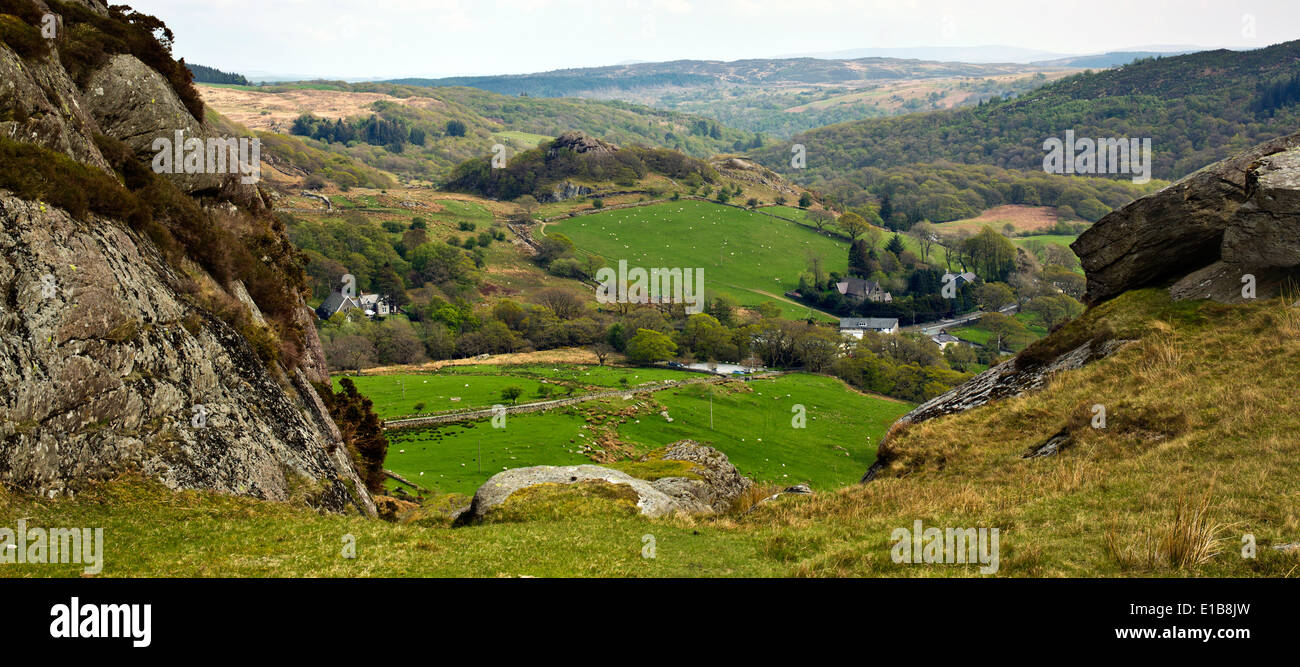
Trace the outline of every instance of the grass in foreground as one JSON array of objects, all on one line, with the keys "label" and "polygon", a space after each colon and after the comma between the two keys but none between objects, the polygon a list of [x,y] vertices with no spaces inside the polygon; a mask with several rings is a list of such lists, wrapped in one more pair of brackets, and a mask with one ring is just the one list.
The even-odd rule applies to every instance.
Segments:
[{"label": "grass in foreground", "polygon": [[[1061,348],[1089,335],[1138,340],[1107,359],[1056,378],[1045,390],[907,428],[890,440],[895,463],[877,482],[807,497],[784,497],[745,516],[648,520],[635,515],[616,491],[602,494],[590,489],[544,490],[537,505],[513,505],[494,522],[453,530],[434,515],[406,525],[319,514],[303,508],[206,493],[171,493],[154,484],[127,479],[90,489],[75,500],[44,500],[0,492],[0,525],[11,526],[22,516],[33,526],[104,526],[107,550],[106,576],[975,576],[972,566],[895,564],[890,557],[891,531],[919,520],[933,527],[998,527],[1001,532],[1000,576],[1289,576],[1300,573],[1300,554],[1272,549],[1271,545],[1300,542],[1300,438],[1300,399],[1294,391],[1294,370],[1300,362],[1300,310],[1272,302],[1230,307],[1209,303],[1171,304],[1161,290],[1146,290],[1098,306],[1035,348]],[[1023,459],[1022,453],[1064,427],[1075,437],[1075,443],[1053,458]],[[74,566],[2,565],[0,575],[79,576]],[[357,536],[358,558],[349,561],[340,556],[344,534]],[[1107,406],[1107,428],[1090,428],[1091,405]],[[1249,533],[1258,540],[1258,557],[1241,558],[1242,536]],[[655,536],[656,559],[641,558],[643,535]]]},{"label": "grass in foreground", "polygon": [[[795,373],[768,380],[735,381],[722,385],[696,385],[663,391],[629,400],[607,399],[540,413],[508,416],[505,428],[493,428],[487,420],[422,429],[390,429],[390,450],[384,466],[434,492],[471,494],[491,476],[504,469],[538,465],[567,465],[632,459],[677,440],[690,439],[719,449],[744,474],[758,481],[786,486],[805,482],[822,491],[856,482],[875,459],[876,446],[891,423],[914,406],[898,400],[855,393],[837,379]],[[795,405],[802,406],[804,428],[794,428]],[[483,460],[481,473],[477,465],[480,452]],[[712,395],[713,420],[708,411]]]}]

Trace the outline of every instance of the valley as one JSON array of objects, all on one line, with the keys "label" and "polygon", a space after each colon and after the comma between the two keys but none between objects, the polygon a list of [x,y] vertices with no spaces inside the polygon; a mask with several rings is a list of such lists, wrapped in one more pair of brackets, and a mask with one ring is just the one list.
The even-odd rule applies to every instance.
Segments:
[{"label": "valley", "polygon": [[[376,69],[371,79],[252,82],[226,62],[186,65],[188,47],[160,19],[99,0],[0,0],[0,529],[19,520],[51,526],[101,526],[109,537],[102,577],[1292,577],[1300,567],[1300,42],[1166,54],[1137,49],[1030,63],[969,63],[870,57],[692,58],[530,73],[398,78],[411,64]],[[1154,179],[1044,168],[1044,141],[1058,136],[1132,137],[1152,144]],[[1001,531],[998,565],[892,557],[891,534],[914,526],[970,526]],[[654,299],[636,289],[604,289],[628,269],[692,277],[691,290]],[[574,32],[528,32],[550,46],[531,55],[510,38],[491,46],[523,54],[504,72],[527,72]],[[8,562],[0,551],[0,577],[78,577],[74,563]],[[428,71],[475,72],[496,52],[449,52]],[[229,141],[253,148],[253,166],[209,158]],[[190,158],[161,168],[157,146]],[[334,49],[360,49],[354,38],[329,39]]]}]

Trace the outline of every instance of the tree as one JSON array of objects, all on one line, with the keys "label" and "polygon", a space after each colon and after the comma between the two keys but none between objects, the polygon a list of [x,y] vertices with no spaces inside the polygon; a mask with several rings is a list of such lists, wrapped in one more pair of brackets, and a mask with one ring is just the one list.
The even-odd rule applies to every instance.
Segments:
[{"label": "tree", "polygon": [[548,309],[560,320],[570,320],[582,313],[583,301],[573,292],[563,288],[556,287],[543,290],[537,295],[537,303]]},{"label": "tree", "polygon": [[727,294],[718,294],[706,305],[705,312],[711,315],[715,318],[722,324],[726,326],[735,326],[735,312],[740,307],[735,298]]},{"label": "tree", "polygon": [[819,231],[824,230],[825,225],[829,224],[830,222],[834,221],[834,217],[829,212],[822,210],[814,210],[808,212],[805,217],[816,226]]},{"label": "tree", "polygon": [[1024,308],[1025,312],[1037,314],[1049,329],[1076,317],[1083,312],[1083,305],[1066,294],[1055,294],[1035,297],[1028,302]]},{"label": "tree", "polygon": [[999,350],[1025,341],[1028,337],[1028,332],[1025,326],[1017,319],[1000,313],[990,313],[981,317],[979,321],[981,327],[989,330],[994,338],[989,342],[994,343],[994,349]]},{"label": "tree", "polygon": [[986,226],[976,235],[964,242],[963,248],[975,267],[975,272],[987,281],[999,281],[1005,279],[1015,267],[1016,248],[1010,241]]},{"label": "tree", "polygon": [[[1057,288],[1074,299],[1081,299],[1086,289],[1086,277],[1060,266],[1050,265],[1043,270],[1042,275],[1043,280]],[[1060,247],[1053,244],[1049,247]]]},{"label": "tree", "polygon": [[838,219],[837,224],[844,233],[854,240],[866,233],[870,226],[863,217],[855,213],[850,212],[843,215]]},{"label": "tree", "polygon": [[670,337],[665,334],[649,329],[638,329],[637,333],[626,343],[626,353],[629,359],[635,363],[644,364],[650,364],[670,359],[676,354],[677,346]]},{"label": "tree", "polygon": [[759,305],[758,310],[761,317],[765,319],[777,319],[781,317],[782,310],[780,304],[772,301],[766,301]]},{"label": "tree", "polygon": [[801,194],[798,203],[798,207],[803,209],[807,209],[811,206],[813,202],[812,198],[810,194],[806,192]]},{"label": "tree", "polygon": [[330,338],[322,342],[322,349],[330,366],[337,370],[358,370],[376,365],[376,352],[374,344],[364,336],[356,335],[344,335]]},{"label": "tree", "polygon": [[526,219],[530,220],[538,208],[539,204],[538,200],[530,194],[524,194],[515,199],[514,203],[519,206],[525,215]]},{"label": "tree", "polygon": [[952,369],[962,372],[968,372],[977,362],[976,352],[970,346],[961,343],[947,345],[943,352],[944,358]]},{"label": "tree", "polygon": [[327,382],[314,385],[317,392],[334,422],[338,427],[343,440],[367,489],[373,493],[382,492],[385,477],[383,466],[388,447],[388,442],[383,432],[382,424],[374,412],[371,400],[359,393],[351,379],[345,377],[340,379],[340,389],[336,394]]},{"label": "tree", "polygon": [[1014,302],[1015,298],[1013,291],[1007,284],[993,282],[995,283],[984,283],[975,289],[975,298],[980,307],[987,311],[997,311]]},{"label": "tree", "polygon": [[870,248],[865,240],[857,240],[851,244],[848,257],[848,267],[850,274],[865,278],[869,277],[870,271]]},{"label": "tree", "polygon": [[463,121],[457,120],[448,120],[445,127],[447,136],[454,137],[465,137],[467,130],[467,126]]},{"label": "tree", "polygon": [[610,354],[615,351],[612,345],[602,341],[594,344],[590,347],[591,351],[595,354],[598,360],[598,365],[603,366]]},{"label": "tree", "polygon": [[905,251],[906,247],[901,237],[898,233],[894,233],[884,248],[899,257]]},{"label": "tree", "polygon": [[523,393],[523,389],[515,385],[511,385],[502,389],[500,395],[503,400],[509,401],[513,404],[517,404],[517,400]]},{"label": "tree", "polygon": [[928,262],[931,249],[935,242],[936,236],[934,225],[928,221],[923,220],[916,222],[908,232],[917,242],[921,249],[923,261]]},{"label": "tree", "polygon": [[576,246],[573,241],[563,234],[553,233],[545,236],[538,242],[538,252],[536,256],[538,263],[544,266],[549,266],[552,261],[558,258],[573,255]]}]

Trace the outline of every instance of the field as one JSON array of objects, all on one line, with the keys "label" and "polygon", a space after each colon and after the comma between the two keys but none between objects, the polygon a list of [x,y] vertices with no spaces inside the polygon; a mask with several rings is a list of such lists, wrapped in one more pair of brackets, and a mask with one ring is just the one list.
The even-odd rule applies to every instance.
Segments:
[{"label": "field", "polygon": [[[630,387],[655,382],[706,377],[700,374],[657,368],[622,368],[572,365],[540,366],[499,366],[471,365],[467,366],[450,366],[431,373],[407,373],[349,376],[360,392],[371,399],[380,418],[389,419],[405,416],[469,409],[481,409],[510,402],[501,398],[501,391],[508,386],[517,386],[524,391],[517,401],[521,404],[567,396],[567,386],[574,386],[574,396],[601,390],[626,386]],[[553,396],[542,396],[538,392],[543,386],[556,392]],[[335,376],[336,387],[343,376]]]},{"label": "field", "polygon": [[707,293],[729,293],[745,306],[754,307],[766,301],[779,302],[787,318],[806,318],[810,309],[785,300],[781,293],[796,288],[799,273],[807,269],[807,253],[819,253],[824,259],[825,271],[847,271],[847,244],[781,220],[742,209],[696,201],[679,201],[584,216],[547,225],[547,233],[559,232],[571,238],[581,250],[601,256],[612,266],[625,259],[629,266],[703,268]]},{"label": "field", "polygon": [[943,223],[936,225],[940,233],[951,233],[959,230],[977,234],[985,225],[1000,233],[1008,223],[1012,225],[1017,233],[1029,231],[1039,231],[1051,229],[1058,222],[1055,207],[1041,207],[1018,205],[1003,205],[986,210],[977,217]]},{"label": "field", "polygon": [[[906,402],[855,393],[835,378],[797,374],[772,379],[683,387],[631,399],[604,399],[541,413],[508,416],[505,428],[495,429],[486,420],[425,429],[389,430],[390,450],[385,466],[412,481],[437,492],[471,494],[487,478],[505,468],[543,464],[568,465],[593,462],[578,451],[584,444],[601,449],[614,436],[623,454],[632,457],[681,439],[692,439],[724,451],[741,472],[757,480],[787,486],[806,481],[819,490],[855,483],[875,459],[875,447],[889,425],[913,406]],[[794,428],[795,405],[803,406],[805,428]],[[476,458],[481,446],[483,471],[479,474]]]}]

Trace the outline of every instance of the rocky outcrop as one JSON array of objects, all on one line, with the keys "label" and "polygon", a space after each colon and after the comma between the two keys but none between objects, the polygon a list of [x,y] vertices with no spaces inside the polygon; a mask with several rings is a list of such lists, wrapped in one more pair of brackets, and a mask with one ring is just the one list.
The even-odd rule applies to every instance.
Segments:
[{"label": "rocky outcrop", "polygon": [[[918,423],[931,419],[972,409],[1000,399],[1012,397],[1042,388],[1059,372],[1076,370],[1090,363],[1109,356],[1130,341],[1122,340],[1096,340],[1086,342],[1044,363],[1027,363],[1021,359],[1014,359],[992,367],[963,384],[920,405],[895,422],[895,427],[901,424]],[[878,449],[878,458],[862,477],[861,482],[872,481],[891,460],[888,433]]]},{"label": "rocky outcrop", "polygon": [[[265,325],[261,309],[241,283],[222,284],[185,258],[166,259],[152,241],[120,220],[90,214],[73,216],[63,209],[0,189],[0,379],[9,390],[0,395],[0,484],[51,497],[75,493],[84,486],[129,472],[157,479],[171,488],[211,490],[266,499],[300,501],[323,510],[375,515],[375,506],[357,474],[340,432],[310,382],[326,378],[314,329],[304,316],[307,361],[288,368],[257,353],[242,333]],[[187,138],[215,136],[212,129],[189,113],[165,77],[132,56],[116,54],[79,89],[54,55],[23,58],[0,42],[0,135],[53,150],[91,167],[113,173],[94,138],[101,133],[125,142],[147,166],[153,139],[181,129]],[[258,222],[265,203],[256,186],[239,184],[237,176],[210,178],[183,174],[173,180],[233,225]],[[107,17],[102,0],[74,0]],[[219,318],[199,303],[230,311]]]},{"label": "rocky outcrop", "polygon": [[577,131],[568,131],[555,138],[548,151],[548,157],[555,157],[563,150],[570,150],[577,154],[594,153],[598,154],[607,153],[612,153],[618,150],[617,146]]},{"label": "rocky outcrop", "polygon": [[661,517],[678,513],[693,514],[706,514],[726,511],[734,498],[752,485],[750,480],[740,475],[722,452],[688,441],[681,441],[650,457],[661,460],[694,462],[690,472],[696,477],[666,477],[651,481],[634,477],[622,471],[595,465],[561,466],[535,466],[504,471],[493,476],[477,490],[469,508],[457,517],[456,524],[462,525],[481,519],[520,490],[541,485],[562,485],[600,483],[626,486],[636,495],[636,506],[642,516]]},{"label": "rocky outcrop", "polygon": [[[88,108],[95,119],[102,133],[122,141],[134,151],[142,162],[149,163],[159,151],[154,148],[154,140],[163,139],[174,144],[177,131],[184,140],[196,139],[202,141],[221,136],[212,126],[192,116],[170,84],[161,74],[131,55],[119,54],[110,58],[107,64],[91,76],[83,93]],[[187,193],[214,196],[237,203],[254,211],[264,207],[255,185],[242,183],[235,166],[228,164],[226,173],[165,173],[166,177]]]},{"label": "rocky outcrop", "polygon": [[1254,149],[1206,167],[1171,185],[1108,214],[1071,244],[1088,276],[1086,302],[1098,303],[1131,289],[1160,285],[1168,286],[1175,299],[1208,298],[1226,302],[1243,300],[1243,276],[1253,275],[1257,298],[1275,297],[1288,277],[1300,277],[1300,132],[1261,144]]},{"label": "rocky outcrop", "polygon": [[111,220],[76,221],[61,210],[0,194],[0,283],[6,285],[0,328],[0,377],[11,390],[0,396],[0,481],[49,496],[71,493],[87,483],[136,469],[176,489],[209,489],[275,500],[301,499],[325,509],[374,511],[336,430],[309,384],[273,376],[245,340],[225,323],[190,305],[173,287],[179,283],[153,247]]},{"label": "rocky outcrop", "polygon": [[547,199],[548,202],[556,203],[565,201],[582,196],[586,196],[595,193],[594,189],[587,186],[581,186],[566,182],[561,185],[556,186]]}]

